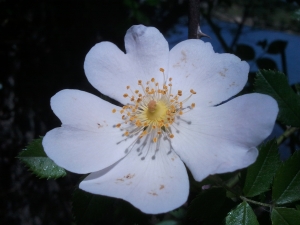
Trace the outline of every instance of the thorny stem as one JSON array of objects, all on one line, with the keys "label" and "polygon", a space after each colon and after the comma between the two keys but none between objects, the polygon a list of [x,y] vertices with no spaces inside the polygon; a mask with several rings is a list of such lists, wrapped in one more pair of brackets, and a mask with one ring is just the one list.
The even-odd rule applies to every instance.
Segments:
[{"label": "thorny stem", "polygon": [[218,175],[213,175],[209,176],[210,181],[211,180],[218,185],[222,187],[228,191],[232,193],[238,197],[239,197],[239,194],[233,189],[231,188],[233,187],[229,187]]},{"label": "thorny stem", "polygon": [[274,206],[271,204],[269,204],[256,201],[249,199],[241,195],[236,191],[232,188],[227,185],[219,176],[215,175],[208,177],[213,181],[218,185],[219,185],[236,196],[237,197],[244,201],[246,201],[254,204],[259,205],[266,207],[272,208]]},{"label": "thorny stem", "polygon": [[198,39],[198,30],[200,19],[200,9],[199,11],[200,4],[200,0],[189,0],[189,5],[188,22],[189,20],[188,37],[190,39]]},{"label": "thorny stem", "polygon": [[270,204],[263,203],[249,199],[243,196],[239,196],[241,200],[242,199],[244,201],[246,201],[254,204],[259,205],[266,207],[272,208],[273,206],[274,205]]},{"label": "thorny stem", "polygon": [[300,128],[295,127],[291,127],[287,129],[277,140],[277,145],[280,145],[284,140],[290,136],[296,131]]}]

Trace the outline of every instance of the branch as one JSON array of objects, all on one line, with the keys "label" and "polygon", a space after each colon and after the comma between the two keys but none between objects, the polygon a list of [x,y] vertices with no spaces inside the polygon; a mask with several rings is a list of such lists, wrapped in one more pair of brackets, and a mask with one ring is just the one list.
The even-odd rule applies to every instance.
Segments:
[{"label": "branch", "polygon": [[300,128],[295,127],[291,127],[287,129],[277,140],[277,144],[278,146],[286,139],[290,137],[288,136],[290,136]]},{"label": "branch", "polygon": [[188,30],[188,38],[191,39],[197,39],[199,38],[198,31],[200,19],[200,9],[199,11],[200,5],[200,0],[189,0],[189,8],[188,21],[189,25]]}]

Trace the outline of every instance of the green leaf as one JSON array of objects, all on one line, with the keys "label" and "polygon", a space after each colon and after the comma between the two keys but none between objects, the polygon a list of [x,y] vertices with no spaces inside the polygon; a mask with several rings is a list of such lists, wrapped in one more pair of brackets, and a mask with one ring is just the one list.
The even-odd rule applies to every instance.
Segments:
[{"label": "green leaf", "polygon": [[299,225],[300,221],[300,211],[294,209],[288,208],[274,208],[271,213],[271,215],[272,225]]},{"label": "green leaf", "polygon": [[166,220],[162,221],[156,224],[157,225],[178,225],[179,223],[179,222],[172,220]]},{"label": "green leaf", "polygon": [[91,194],[77,188],[74,192],[72,200],[72,209],[77,225],[85,224],[89,224],[99,222],[104,222],[105,217],[106,213],[111,211],[112,210],[112,206],[114,199],[104,196]]},{"label": "green leaf", "polygon": [[257,73],[257,75],[254,86],[257,92],[269,95],[273,97],[278,102],[279,108],[278,120],[284,124],[289,125],[295,127],[300,127],[300,97],[292,89],[289,85],[285,76],[284,73],[265,70],[262,70]]},{"label": "green leaf", "polygon": [[246,178],[245,185],[243,191],[246,197],[252,197],[260,194],[268,190],[275,174],[277,170],[281,163],[279,158],[278,151],[278,147],[275,138],[260,147],[259,151],[259,155],[255,163],[248,168]]},{"label": "green leaf", "polygon": [[281,167],[278,170],[274,178],[272,197],[274,202],[277,204],[284,204],[300,200],[300,151],[296,151],[289,159],[285,161]]},{"label": "green leaf", "polygon": [[233,210],[227,215],[226,220],[226,225],[259,225],[255,214],[252,209],[248,204],[248,203],[244,201],[240,204]]},{"label": "green leaf", "polygon": [[44,151],[42,144],[42,138],[43,140],[42,136],[41,138],[33,140],[34,141],[30,142],[26,149],[20,152],[17,158],[18,158],[27,166],[28,166],[31,171],[40,178],[55,179],[60,178],[58,177],[63,177],[66,175],[66,171],[62,168],[55,164],[51,159],[47,157],[46,153]]}]

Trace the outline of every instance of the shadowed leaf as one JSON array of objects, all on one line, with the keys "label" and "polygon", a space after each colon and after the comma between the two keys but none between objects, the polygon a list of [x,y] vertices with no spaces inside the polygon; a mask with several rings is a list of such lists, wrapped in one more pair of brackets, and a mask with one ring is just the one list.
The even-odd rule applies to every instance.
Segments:
[{"label": "shadowed leaf", "polygon": [[72,202],[72,210],[76,221],[78,225],[85,224],[90,224],[102,221],[101,220],[106,214],[107,213],[111,211],[113,202],[114,199],[104,196],[91,194],[86,192],[79,189],[76,189],[74,192]]},{"label": "shadowed leaf", "polygon": [[265,144],[260,147],[259,155],[255,163],[248,168],[247,173],[245,184],[243,192],[248,197],[252,197],[260,194],[268,190],[275,174],[277,169],[280,165],[280,161],[278,153],[278,149],[276,139],[274,139]]},{"label": "shadowed leaf", "polygon": [[296,151],[288,160],[283,163],[283,164],[278,170],[274,178],[272,197],[276,204],[284,204],[300,200],[300,151]]},{"label": "shadowed leaf", "polygon": [[274,208],[271,213],[271,215],[272,225],[299,225],[300,221],[300,211],[294,209],[288,208]]},{"label": "shadowed leaf", "polygon": [[278,120],[284,124],[296,127],[300,127],[300,96],[297,95],[289,85],[285,76],[283,73],[266,70],[262,70],[257,73],[257,76],[254,84],[256,92],[266,94],[272,96],[278,102],[279,108]]}]

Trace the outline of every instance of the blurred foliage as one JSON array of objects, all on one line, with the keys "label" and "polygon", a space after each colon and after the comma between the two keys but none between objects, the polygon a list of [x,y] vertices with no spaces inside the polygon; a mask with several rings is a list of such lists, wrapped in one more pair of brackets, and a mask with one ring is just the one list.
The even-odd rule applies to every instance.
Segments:
[{"label": "blurred foliage", "polygon": [[[216,4],[212,13],[214,17],[218,18],[225,21],[236,22],[240,23],[242,22],[246,25],[259,27],[262,28],[273,29],[277,30],[295,32],[299,33],[300,31],[298,11],[294,9],[299,9],[300,0],[296,0],[233,0],[219,0],[217,6]],[[208,1],[211,3],[217,3],[214,1]]]},{"label": "blurred foliage", "polygon": [[[187,16],[187,1],[161,0],[89,0],[59,1],[35,0],[31,1],[21,0],[0,0],[0,56],[1,60],[0,75],[0,184],[0,224],[20,224],[24,225],[57,224],[71,224],[75,221],[71,211],[71,192],[77,184],[79,176],[68,173],[64,179],[50,180],[41,180],[29,173],[16,158],[19,152],[33,139],[45,134],[49,130],[60,125],[59,121],[51,111],[49,102],[51,97],[59,90],[69,88],[84,90],[102,97],[87,81],[83,69],[84,56],[94,44],[104,40],[113,42],[124,51],[123,40],[125,32],[131,25],[140,23],[157,27],[163,33],[173,27],[181,16]],[[230,0],[210,1],[202,1],[202,10],[206,18],[220,18],[227,21],[238,22],[243,25],[251,25],[299,32],[299,1],[261,0],[250,1]],[[210,214],[197,213],[188,210],[186,206],[164,215],[152,216],[141,215],[128,203],[119,200],[111,206],[119,209],[113,214],[109,214],[104,218],[107,223],[133,224],[137,222],[146,221],[150,224],[209,224]],[[236,41],[224,48],[229,52],[234,52],[244,60],[254,60],[259,68],[270,69],[278,68],[275,62],[267,57],[259,58],[251,46],[240,44]],[[199,184],[194,181],[189,201],[192,210],[194,206],[205,208],[197,199],[207,199],[206,194],[210,197],[214,190],[202,192],[202,185],[212,183],[206,180]],[[285,54],[286,44],[281,40],[269,43],[263,39],[258,45],[268,54],[280,54],[284,73]],[[232,199],[227,198],[222,204],[226,206],[222,209],[218,208],[220,217],[213,218],[219,223],[230,209],[249,211],[249,207],[243,203],[237,206],[241,202],[231,193]],[[73,196],[73,213],[85,206],[84,204],[77,204],[78,196],[84,195],[83,201],[89,202],[94,197],[76,190]],[[299,214],[291,209],[275,208],[272,212],[272,218],[278,219],[279,215],[285,216],[291,214],[298,218]],[[254,212],[259,216],[259,222],[269,218],[267,213],[263,214],[259,208],[255,208]],[[261,195],[254,198],[270,200],[269,192],[265,196]],[[299,142],[299,133],[290,137],[295,142]],[[224,199],[224,192],[221,192],[221,198]],[[115,220],[108,220],[111,216]],[[240,31],[237,29],[237,38]],[[264,184],[263,191],[267,188]],[[76,218],[78,222],[82,218]],[[216,33],[220,32],[215,28]]]}]

